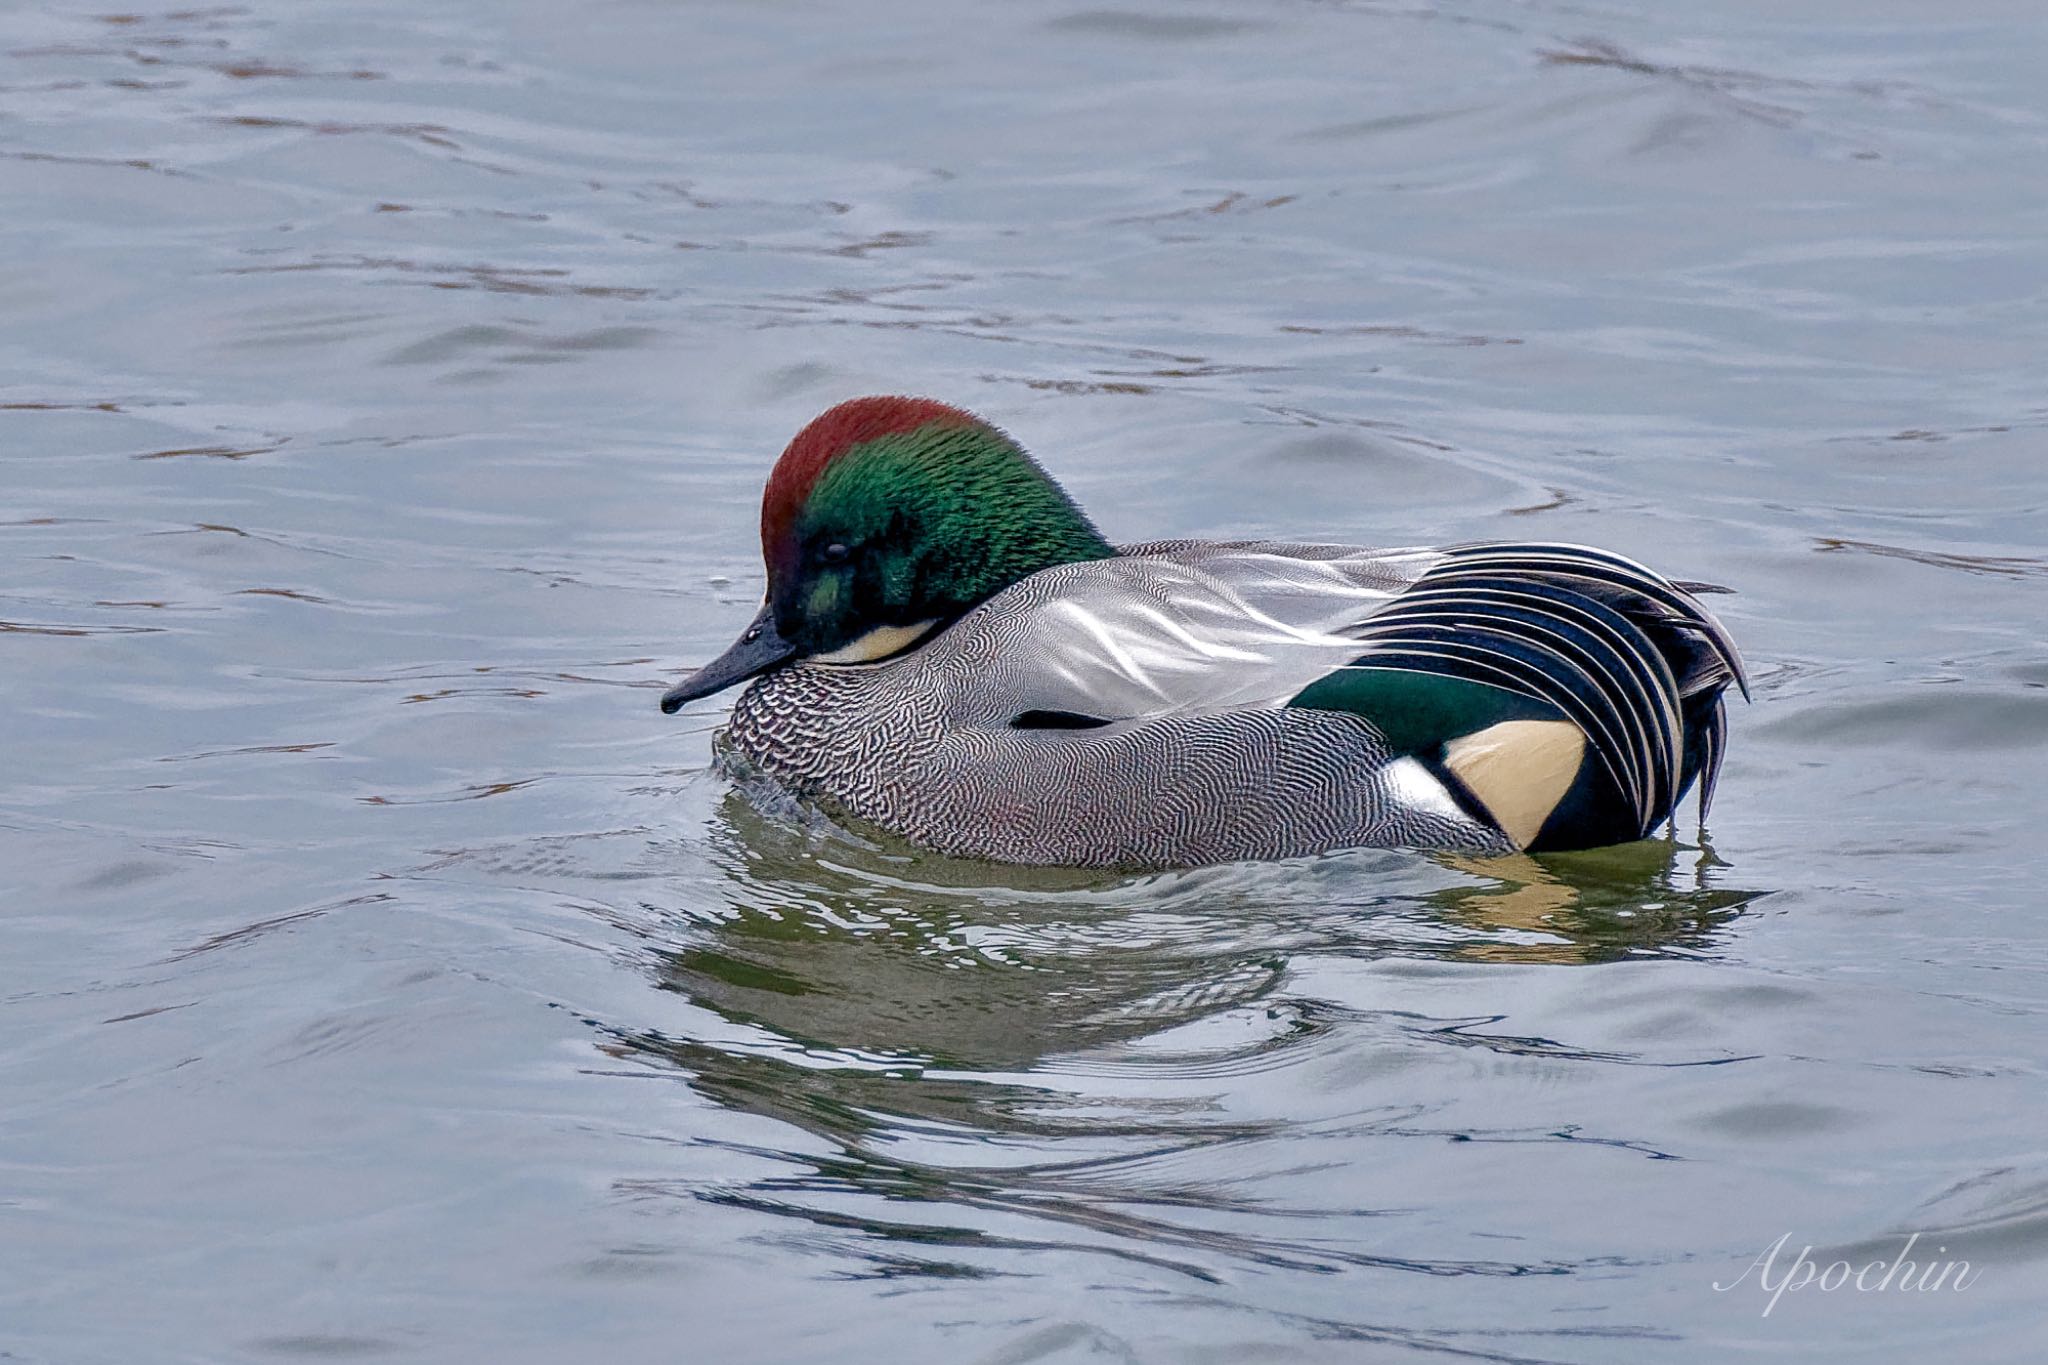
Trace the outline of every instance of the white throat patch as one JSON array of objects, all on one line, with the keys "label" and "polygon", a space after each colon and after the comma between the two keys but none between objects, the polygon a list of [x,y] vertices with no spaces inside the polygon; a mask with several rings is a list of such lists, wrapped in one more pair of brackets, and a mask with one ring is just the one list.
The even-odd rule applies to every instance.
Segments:
[{"label": "white throat patch", "polygon": [[870,631],[832,652],[811,656],[808,662],[841,665],[869,663],[889,657],[907,648],[925,635],[937,624],[934,619],[907,626],[882,626]]}]

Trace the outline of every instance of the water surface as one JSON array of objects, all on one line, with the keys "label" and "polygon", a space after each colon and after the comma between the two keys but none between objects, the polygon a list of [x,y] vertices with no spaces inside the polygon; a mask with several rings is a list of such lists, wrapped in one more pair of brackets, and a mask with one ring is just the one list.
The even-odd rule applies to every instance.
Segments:
[{"label": "water surface", "polygon": [[[1361,3],[587,4],[265,0],[168,12],[9,7],[0,16],[0,890],[0,1358],[57,1362],[294,1360],[1587,1361],[2033,1359],[2048,1285],[2048,930],[2041,900],[2048,708],[2047,104],[2039,7],[2012,3]],[[1272,533],[1399,545],[1507,535],[1593,541],[1739,591],[1718,603],[1755,671],[1709,831],[1597,854],[1478,863],[1377,852],[1134,878],[981,868],[868,845],[707,772],[716,705],[659,717],[659,689],[732,638],[760,597],[754,506],[769,460],[804,419],[841,397],[901,389],[963,402],[1017,433],[1121,539]],[[1719,1292],[1776,1239],[1865,1263],[1917,1232],[1980,1272],[1961,1293]]]}]

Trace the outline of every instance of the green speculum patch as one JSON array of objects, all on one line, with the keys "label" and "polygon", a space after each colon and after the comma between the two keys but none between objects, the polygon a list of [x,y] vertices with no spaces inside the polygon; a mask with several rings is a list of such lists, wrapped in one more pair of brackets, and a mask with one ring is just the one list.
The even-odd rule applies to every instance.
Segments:
[{"label": "green speculum patch", "polygon": [[1561,720],[1561,713],[1546,704],[1482,683],[1443,675],[1365,666],[1342,669],[1308,686],[1287,703],[1290,707],[1348,712],[1363,717],[1380,730],[1395,753],[1426,754],[1450,740],[1478,732],[1503,721],[1524,719]]}]

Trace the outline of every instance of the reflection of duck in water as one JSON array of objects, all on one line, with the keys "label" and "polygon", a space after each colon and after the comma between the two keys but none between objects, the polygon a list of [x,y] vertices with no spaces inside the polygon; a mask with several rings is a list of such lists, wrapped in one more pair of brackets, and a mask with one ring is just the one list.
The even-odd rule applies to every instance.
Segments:
[{"label": "reflection of duck in water", "polygon": [[[1070,870],[1002,868],[866,846],[790,824],[732,795],[715,827],[726,909],[689,944],[661,955],[661,982],[733,1022],[762,1027],[784,1039],[871,1067],[1023,1073],[1056,1056],[1103,1058],[1127,1043],[1251,1005],[1280,1006],[1293,954],[1583,963],[1669,949],[1698,952],[1752,893],[1708,886],[1704,868],[1681,869],[1682,846],[1664,841],[1586,855],[1473,859],[1367,852],[1282,866],[1249,863],[1131,879]],[[1279,1041],[1261,1026],[1254,1049]]]},{"label": "reflection of duck in water", "polygon": [[1257,931],[1256,895],[1228,904],[1261,869],[1217,870],[1180,887],[1067,870],[1005,868],[874,849],[834,836],[822,855],[812,830],[793,828],[736,795],[724,803],[718,860],[726,865],[728,909],[698,943],[664,954],[663,982],[732,1020],[761,1025],[784,1037],[846,1056],[992,1071],[1026,1070],[1048,1056],[1108,1046],[1255,1001],[1279,983],[1283,966]]},{"label": "reflection of duck in water", "polygon": [[[1182,1155],[1223,1144],[1278,1142],[1273,1160],[1292,1165],[1300,1124],[1220,1097],[1272,1091],[1249,1078],[1305,1065],[1318,1076],[1342,1054],[1356,1063],[1357,1097],[1339,1102],[1360,1141],[1413,1131],[1413,1106],[1380,1107],[1379,1071],[1435,1047],[1614,1061],[1551,1039],[1498,1035],[1471,1017],[1437,1018],[1326,992],[1295,976],[1333,958],[1510,956],[1523,961],[1582,962],[1664,946],[1698,953],[1739,893],[1684,888],[1672,842],[1614,851],[1629,857],[1455,860],[1372,850],[1279,865],[1249,863],[1126,879],[1059,869],[998,868],[875,846],[764,812],[733,794],[710,826],[715,877],[689,883],[690,943],[659,954],[656,980],[717,1017],[681,1031],[605,1027],[612,1055],[681,1071],[697,1091],[730,1109],[792,1125],[811,1137],[762,1174],[688,1191],[697,1197],[808,1221],[884,1273],[976,1273],[976,1253],[1003,1246],[1066,1246],[1134,1257],[1211,1278],[1222,1259],[1332,1270],[1364,1266],[1437,1274],[1517,1275],[1560,1267],[1507,1260],[1433,1260],[1388,1249],[1384,1229],[1365,1247],[1332,1243],[1327,1208],[1263,1205],[1249,1222],[1240,1191],[1192,1177]],[[1510,910],[1530,885],[1555,898],[1584,897],[1525,918]],[[772,1140],[747,1139],[749,1161],[778,1154]],[[1651,915],[1624,916],[1630,896]]]},{"label": "reflection of duck in water", "polygon": [[1733,643],[1687,589],[1617,555],[1576,546],[1507,543],[1393,551],[1270,542],[1178,542],[1114,548],[1017,444],[971,415],[931,401],[879,397],[840,404],[799,432],[770,476],[762,510],[769,601],[737,644],[663,698],[665,711],[750,678],[728,731],[736,755],[776,780],[931,849],[1011,863],[1160,867],[1291,856],[1344,846],[1419,846],[1483,853],[1579,848],[1640,839],[1665,820],[1694,781],[1709,795],[1723,746],[1723,689],[1742,680]]},{"label": "reflection of duck in water", "polygon": [[1524,854],[1493,858],[1448,857],[1447,865],[1486,881],[1433,893],[1427,898],[1450,923],[1473,930],[1475,937],[1455,948],[1456,956],[1485,961],[1578,964],[1667,951],[1697,951],[1710,945],[1718,928],[1761,893],[1709,885],[1708,870],[1719,865],[1709,847],[1691,850],[1671,841],[1638,843],[1538,859]]}]

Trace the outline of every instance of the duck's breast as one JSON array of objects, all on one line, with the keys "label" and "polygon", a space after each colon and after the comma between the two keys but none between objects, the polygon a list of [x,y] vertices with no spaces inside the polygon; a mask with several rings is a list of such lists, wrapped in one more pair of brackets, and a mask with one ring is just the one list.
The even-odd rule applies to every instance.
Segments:
[{"label": "duck's breast", "polygon": [[1297,855],[1343,845],[1418,845],[1486,850],[1501,845],[1499,833],[1470,817],[1418,763],[1394,756],[1372,726],[1350,715],[1283,709],[1285,699],[1357,653],[1358,643],[1338,632],[1373,613],[1427,565],[1419,554],[1388,564],[1334,551],[1317,560],[1256,547],[1175,547],[1169,552],[1049,569],[1002,593],[912,653],[877,665],[792,667],[755,684],[734,714],[734,746],[769,772],[878,825],[943,852],[1017,862],[1077,865],[1176,865]]}]

